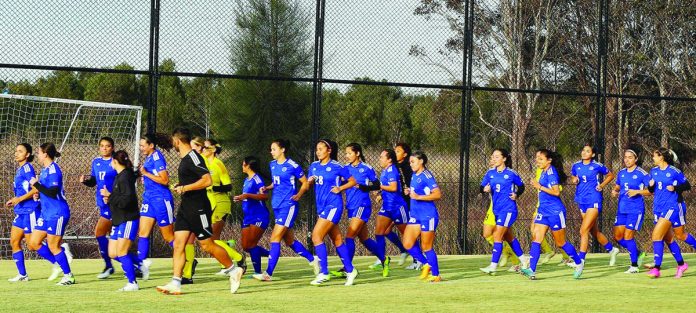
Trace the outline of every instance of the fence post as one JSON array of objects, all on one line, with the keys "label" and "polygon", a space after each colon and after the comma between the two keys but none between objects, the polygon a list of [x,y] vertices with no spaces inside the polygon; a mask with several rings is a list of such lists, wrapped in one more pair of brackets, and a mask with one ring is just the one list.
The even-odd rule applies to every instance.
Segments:
[{"label": "fence post", "polygon": [[473,39],[473,0],[468,0],[465,4],[465,33],[463,53],[463,70],[462,91],[460,131],[460,174],[459,181],[460,185],[459,194],[459,201],[461,208],[458,212],[458,231],[459,249],[462,254],[467,254],[468,214],[469,174],[470,164],[470,146],[471,124],[470,120],[471,110],[472,84],[472,55],[473,49],[472,45]]},{"label": "fence post", "polygon": [[157,120],[157,97],[158,91],[159,69],[158,51],[159,49],[159,28],[160,6],[160,0],[151,0],[150,34],[149,55],[148,80],[148,95],[147,100],[148,120],[147,122],[148,128],[147,132],[153,133],[156,132]]}]

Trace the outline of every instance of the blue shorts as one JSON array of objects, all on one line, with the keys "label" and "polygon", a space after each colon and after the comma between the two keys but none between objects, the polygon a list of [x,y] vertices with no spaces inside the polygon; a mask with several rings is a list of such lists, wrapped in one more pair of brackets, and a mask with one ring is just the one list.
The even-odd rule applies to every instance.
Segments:
[{"label": "blue shorts", "polygon": [[105,204],[101,206],[97,206],[99,210],[101,218],[102,217],[111,220],[112,217],[111,216],[110,208],[108,204]]},{"label": "blue shorts", "polygon": [[421,231],[424,232],[432,232],[436,230],[439,224],[439,216],[436,214],[432,215],[425,215],[421,216],[421,215],[415,216],[417,215],[411,215],[408,222],[409,225],[420,225]]},{"label": "blue shorts", "polygon": [[134,241],[138,234],[139,220],[135,220],[131,221],[127,221],[116,226],[112,226],[110,236],[110,240],[127,239],[131,241]]},{"label": "blue shorts", "polygon": [[566,227],[565,220],[565,212],[559,212],[558,214],[546,215],[540,214],[542,213],[537,213],[534,223],[548,226],[553,231],[564,229]]},{"label": "blue shorts", "polygon": [[362,220],[367,224],[371,216],[372,211],[370,205],[364,205],[356,208],[350,209],[348,209],[348,218],[350,219],[354,218],[358,218]]},{"label": "blue shorts", "polygon": [[588,209],[592,208],[597,209],[601,214],[602,208],[602,202],[596,202],[594,203],[582,204],[578,203],[578,206],[580,210],[583,214],[587,212]]},{"label": "blue shorts", "polygon": [[140,216],[155,219],[160,227],[171,225],[175,220],[173,212],[173,199],[170,197],[143,197],[143,200],[140,212]]},{"label": "blue shorts", "polygon": [[68,212],[63,215],[58,215],[54,216],[46,217],[42,215],[36,222],[35,230],[40,231],[45,231],[48,235],[62,236],[64,235],[70,216]]},{"label": "blue shorts", "polygon": [[320,210],[318,208],[318,217],[329,221],[337,225],[340,221],[343,214],[344,209],[341,207],[342,208],[332,207],[327,207]]},{"label": "blue shorts", "polygon": [[669,220],[673,228],[683,226],[686,224],[685,217],[685,209],[682,203],[679,203],[676,209],[670,209],[654,215],[654,224],[660,219],[665,219]]},{"label": "blue shorts", "polygon": [[16,214],[14,219],[12,225],[23,230],[25,234],[31,234],[35,228],[37,224],[37,216],[40,216],[40,209],[37,208],[35,211],[27,214]]},{"label": "blue shorts", "polygon": [[266,229],[268,227],[270,220],[269,216],[244,216],[242,226],[242,228],[246,228],[252,225],[253,225],[262,229]]},{"label": "blue shorts", "polygon": [[409,219],[409,213],[405,206],[400,206],[396,208],[389,209],[382,207],[378,214],[378,215],[386,217],[392,220],[396,225],[404,224],[408,223]]},{"label": "blue shorts", "polygon": [[290,206],[278,208],[274,208],[274,212],[275,222],[276,225],[280,225],[289,228],[293,228],[298,213],[298,206],[299,205],[295,204]]},{"label": "blue shorts", "polygon": [[503,212],[495,213],[494,212],[495,216],[496,225],[499,226],[507,227],[508,228],[512,226],[516,220],[518,216],[518,212],[516,211],[509,211],[507,212]]},{"label": "blue shorts", "polygon": [[644,217],[643,213],[617,213],[615,220],[614,226],[625,226],[626,229],[637,231],[641,229],[643,223]]}]

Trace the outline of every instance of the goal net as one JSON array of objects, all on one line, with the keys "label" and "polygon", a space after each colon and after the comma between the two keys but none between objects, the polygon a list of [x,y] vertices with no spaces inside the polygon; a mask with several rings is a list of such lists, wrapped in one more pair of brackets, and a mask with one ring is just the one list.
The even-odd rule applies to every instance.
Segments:
[{"label": "goal net", "polygon": [[[98,142],[101,137],[108,136],[114,139],[116,150],[126,150],[137,164],[139,153],[138,145],[140,136],[142,107],[107,103],[4,94],[0,94],[0,176],[5,177],[0,186],[0,196],[3,204],[13,196],[12,182],[17,165],[14,159],[14,150],[17,144],[24,142],[31,144],[35,153],[43,142],[53,142],[62,155],[57,161],[63,172],[63,180],[65,191],[71,210],[71,217],[64,239],[70,242],[74,255],[81,257],[99,257],[93,230],[99,215],[95,202],[95,190],[84,186],[79,181],[79,177],[90,173],[92,160],[98,156]],[[14,213],[11,208],[0,209],[0,240],[2,244],[0,251],[0,258],[11,258],[11,250],[9,240]],[[38,175],[42,167],[35,161],[33,165]]]}]

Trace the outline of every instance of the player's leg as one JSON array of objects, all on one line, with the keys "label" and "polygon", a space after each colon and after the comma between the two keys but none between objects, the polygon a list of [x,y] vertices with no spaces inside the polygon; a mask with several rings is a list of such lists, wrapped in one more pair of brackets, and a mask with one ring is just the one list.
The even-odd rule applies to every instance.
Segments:
[{"label": "player's leg", "polygon": [[110,258],[108,250],[109,242],[107,235],[111,232],[112,224],[110,219],[100,216],[95,226],[94,232],[98,245],[100,255],[104,261],[105,265],[104,269],[102,271],[98,276],[98,278],[103,279],[108,277],[114,273],[114,268]]}]

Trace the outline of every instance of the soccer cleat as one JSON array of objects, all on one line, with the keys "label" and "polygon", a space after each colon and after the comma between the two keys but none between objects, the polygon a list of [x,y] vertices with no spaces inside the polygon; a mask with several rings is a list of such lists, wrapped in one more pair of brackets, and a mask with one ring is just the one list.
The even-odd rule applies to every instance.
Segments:
[{"label": "soccer cleat", "polygon": [[139,285],[136,283],[127,283],[125,286],[119,289],[118,290],[118,291],[123,292],[127,292],[138,291],[139,289]]},{"label": "soccer cleat", "polygon": [[329,274],[332,278],[346,278],[347,276],[347,272],[346,274],[345,268],[341,268],[340,270],[336,271],[330,271]]},{"label": "soccer cleat", "polygon": [[534,280],[536,279],[536,275],[535,272],[528,268],[526,268],[521,270],[521,274],[526,277],[530,279],[530,280]]},{"label": "soccer cleat", "polygon": [[653,278],[659,278],[661,276],[660,271],[659,269],[653,267],[648,273],[648,277]]},{"label": "soccer cleat", "polygon": [[348,273],[347,272],[346,279],[347,279],[345,284],[343,285],[346,286],[352,286],[354,283],[355,278],[358,276],[358,271],[355,267],[352,272]]},{"label": "soccer cleat", "polygon": [[422,268],[419,277],[420,280],[427,279],[430,275],[431,271],[431,267],[429,264],[425,264]]},{"label": "soccer cleat", "polygon": [[373,270],[382,270],[383,266],[382,267],[382,263],[378,258],[373,264],[368,267],[368,269]]},{"label": "soccer cleat", "polygon": [[441,276],[432,276],[432,275],[427,278],[427,282],[432,283],[438,283],[442,281],[442,280]]},{"label": "soccer cleat", "polygon": [[231,293],[236,293],[239,288],[241,284],[241,279],[244,273],[243,269],[239,267],[236,267],[230,271],[229,275],[230,285],[230,289]]},{"label": "soccer cleat", "polygon": [[140,268],[142,272],[142,280],[148,280],[150,275],[150,268],[152,264],[152,262],[150,259],[146,259],[144,260],[143,260]]},{"label": "soccer cleat", "polygon": [[190,278],[182,277],[181,282],[182,285],[187,285],[194,284],[193,278]]},{"label": "soccer cleat", "polygon": [[58,264],[57,263],[53,265],[52,273],[48,278],[47,280],[49,281],[53,281],[58,278],[58,277],[62,271]]},{"label": "soccer cleat", "polygon": [[479,269],[482,271],[482,272],[492,276],[494,276],[496,275],[496,271],[497,267],[492,264],[489,265],[489,266],[482,268]]},{"label": "soccer cleat", "polygon": [[417,261],[404,268],[410,270],[421,270],[423,264]]},{"label": "soccer cleat", "polygon": [[506,271],[511,272],[518,273],[520,272],[522,268],[521,265],[517,264],[519,265],[513,265]]},{"label": "soccer cleat", "polygon": [[315,277],[317,275],[321,272],[321,268],[319,262],[319,260],[317,256],[314,256],[314,257],[313,261],[309,262],[309,265],[312,266]]},{"label": "soccer cleat", "polygon": [[682,277],[688,268],[688,264],[685,262],[683,265],[677,266],[677,271],[675,277],[676,278],[678,279]]},{"label": "soccer cleat", "polygon": [[191,273],[191,277],[192,279],[195,274],[197,265],[198,265],[198,261],[195,259],[193,259],[192,264]]},{"label": "soccer cleat", "polygon": [[610,257],[609,266],[614,266],[616,262],[616,258],[620,251],[618,248],[614,247],[610,252]]},{"label": "soccer cleat", "polygon": [[639,253],[638,260],[638,267],[642,266],[643,264],[644,259],[646,255],[646,253],[642,251]]},{"label": "soccer cleat", "polygon": [[507,253],[503,252],[500,257],[498,264],[502,267],[506,265],[507,265],[508,259],[509,259],[509,255]]},{"label": "soccer cleat", "polygon": [[384,277],[388,277],[390,273],[390,257],[386,256],[385,259],[383,266],[382,275]]},{"label": "soccer cleat", "polygon": [[623,273],[628,274],[634,274],[639,273],[639,269],[640,268],[631,266]]},{"label": "soccer cleat", "polygon": [[521,269],[525,268],[529,268],[530,258],[530,256],[526,255],[521,255],[523,256],[519,257],[520,261],[519,268]]},{"label": "soccer cleat", "polygon": [[272,277],[265,272],[261,274],[256,274],[252,275],[253,278],[260,281],[265,282],[270,282],[272,281]]},{"label": "soccer cleat", "polygon": [[72,273],[71,274],[65,275],[64,276],[56,285],[59,286],[67,286],[75,284],[75,279]]},{"label": "soccer cleat", "polygon": [[581,260],[581,262],[580,264],[576,264],[573,276],[576,279],[580,279],[581,276],[584,269],[585,261],[586,260]]},{"label": "soccer cleat", "polygon": [[106,267],[108,268],[104,268],[104,270],[99,274],[97,276],[98,279],[106,279],[110,277],[115,271],[113,267]]},{"label": "soccer cleat", "polygon": [[571,266],[568,264],[573,264],[573,261],[571,259],[567,258],[564,258],[556,265],[561,266]]},{"label": "soccer cleat", "polygon": [[72,254],[69,246],[68,243],[64,243],[60,245],[63,247],[68,263],[71,264],[73,260],[73,254]]},{"label": "soccer cleat", "polygon": [[142,271],[140,269],[138,265],[138,268],[135,269],[136,278],[138,278],[142,279],[143,275]]},{"label": "soccer cleat", "polygon": [[314,280],[310,282],[311,285],[316,286],[322,285],[324,283],[329,281],[330,279],[330,277],[329,276],[322,273],[319,273]]},{"label": "soccer cleat", "polygon": [[247,269],[247,265],[246,258],[247,258],[246,254],[242,253],[242,259],[238,262],[236,263],[237,267],[239,267],[243,270],[243,274],[246,273]]},{"label": "soccer cleat", "polygon": [[174,282],[171,282],[163,286],[158,286],[157,285],[156,290],[161,293],[171,295],[180,295],[182,294],[180,285],[175,284]]},{"label": "soccer cleat", "polygon": [[540,264],[543,265],[549,263],[552,258],[556,255],[556,252],[552,250],[551,252],[547,253],[540,257]]},{"label": "soccer cleat", "polygon": [[29,279],[28,275],[18,275],[13,278],[8,279],[8,282],[25,282],[29,281]]},{"label": "soccer cleat", "polygon": [[408,253],[404,252],[405,253],[401,253],[399,259],[397,263],[400,267],[401,266],[404,264],[408,257]]},{"label": "soccer cleat", "polygon": [[218,272],[213,275],[220,276],[227,276],[228,274],[228,273],[227,269],[223,269],[225,268],[222,269]]}]

